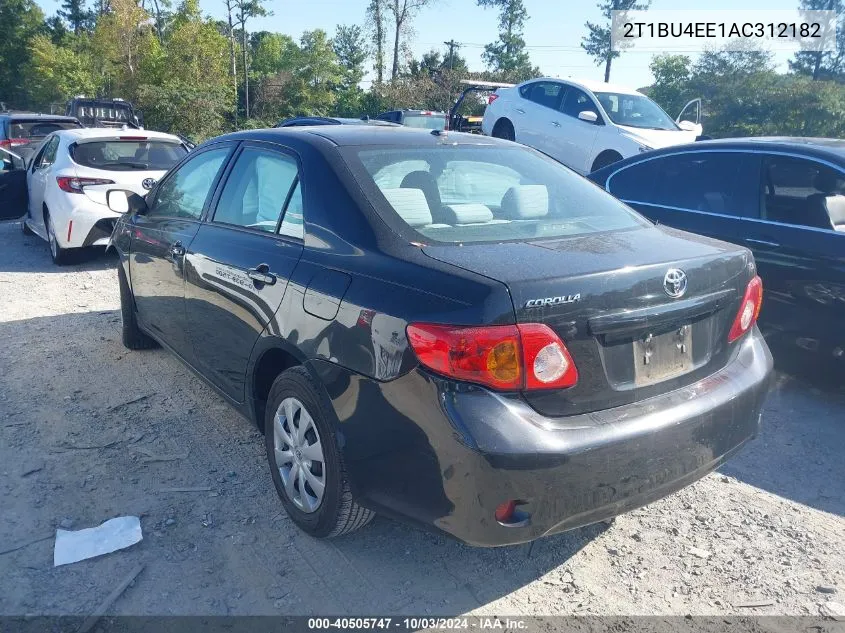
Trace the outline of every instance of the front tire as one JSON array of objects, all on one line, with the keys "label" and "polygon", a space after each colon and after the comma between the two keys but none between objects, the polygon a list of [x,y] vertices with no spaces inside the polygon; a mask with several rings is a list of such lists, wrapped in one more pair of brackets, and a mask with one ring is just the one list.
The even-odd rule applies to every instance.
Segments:
[{"label": "front tire", "polygon": [[70,261],[70,254],[69,249],[62,248],[59,244],[56,235],[52,219],[49,214],[45,212],[45,222],[48,235],[48,240],[52,261],[59,266],[64,266]]},{"label": "front tire", "polygon": [[607,150],[597,156],[592,166],[591,173],[621,160],[622,160],[622,156],[617,151]]},{"label": "front tire", "polygon": [[350,533],[366,525],[375,515],[372,511],[357,504],[353,497],[341,455],[337,447],[335,428],[336,422],[335,415],[316,382],[303,367],[295,367],[285,371],[275,379],[268,396],[264,424],[266,449],[272,477],[277,492],[288,514],[300,529],[316,538],[327,538]]},{"label": "front tire", "polygon": [[119,263],[118,268],[122,323],[122,340],[123,344],[127,349],[134,350],[150,349],[156,347],[155,341],[141,330],[137,322],[137,314],[135,310],[134,298],[130,289],[121,265]]}]

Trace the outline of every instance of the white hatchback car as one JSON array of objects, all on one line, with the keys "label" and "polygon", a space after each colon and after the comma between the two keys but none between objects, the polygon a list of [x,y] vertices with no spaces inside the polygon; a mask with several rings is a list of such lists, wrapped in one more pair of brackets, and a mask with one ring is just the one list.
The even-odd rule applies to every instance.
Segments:
[{"label": "white hatchback car", "polygon": [[696,98],[685,106],[678,118],[674,120],[644,94],[621,86],[600,82],[539,78],[508,88],[499,88],[489,99],[482,123],[482,132],[487,135],[516,141],[539,150],[584,175],[616,161],[646,151],[694,141],[703,132],[700,124],[701,100]]},{"label": "white hatchback car", "polygon": [[55,132],[46,137],[27,168],[28,208],[23,221],[23,232],[33,232],[49,242],[53,261],[60,265],[66,261],[69,249],[107,245],[115,220],[121,215],[110,210],[106,203],[106,191],[117,187],[143,195],[175,164],[188,153],[188,149],[178,137],[165,133],[143,130],[85,128]]}]

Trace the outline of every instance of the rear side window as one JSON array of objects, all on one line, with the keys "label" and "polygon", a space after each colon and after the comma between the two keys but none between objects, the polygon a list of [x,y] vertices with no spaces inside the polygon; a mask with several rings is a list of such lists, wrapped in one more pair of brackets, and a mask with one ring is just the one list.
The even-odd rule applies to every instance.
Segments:
[{"label": "rear side window", "polygon": [[554,109],[558,109],[565,91],[563,84],[555,82],[547,82],[541,81],[528,84],[520,89],[520,94],[525,98],[540,105]]},{"label": "rear side window", "polygon": [[441,145],[427,148],[409,147],[345,148],[341,150],[347,162],[380,213],[392,215],[430,240],[450,243],[546,239],[649,226],[643,219],[596,186],[556,162],[528,149],[517,147]]},{"label": "rear side window", "polygon": [[406,113],[403,118],[402,123],[408,127],[435,130],[443,130],[446,125],[446,117],[443,115],[434,115],[412,114]]},{"label": "rear side window", "polygon": [[[226,182],[219,200],[213,221],[259,230],[271,233],[275,233],[287,203],[298,182],[298,167],[296,161],[289,156],[256,148],[248,147],[241,152]],[[297,199],[295,205],[301,222],[301,199]]]},{"label": "rear side window", "polygon": [[75,143],[70,147],[71,158],[78,165],[91,168],[115,171],[151,170],[167,170],[182,159],[188,152],[180,143],[152,140],[122,140],[120,141],[103,141]]},{"label": "rear side window", "polygon": [[12,121],[9,123],[8,136],[10,138],[29,139],[42,138],[56,131],[70,129],[77,129],[81,127],[78,123],[70,121]]},{"label": "rear side window", "polygon": [[608,191],[626,202],[650,204],[686,210],[737,216],[754,216],[758,207],[756,188],[758,177],[759,163],[754,154],[738,152],[690,152],[651,159],[622,169],[611,176],[608,181]]}]

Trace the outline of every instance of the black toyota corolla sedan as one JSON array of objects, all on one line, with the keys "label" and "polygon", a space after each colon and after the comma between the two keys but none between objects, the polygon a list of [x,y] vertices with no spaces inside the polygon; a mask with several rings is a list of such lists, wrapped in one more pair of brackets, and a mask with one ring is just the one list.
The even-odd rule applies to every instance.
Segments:
[{"label": "black toyota corolla sedan", "polygon": [[473,545],[510,545],[605,519],[672,493],[715,468],[758,433],[761,407],[771,373],[771,356],[755,325],[763,291],[748,249],[651,224],[598,187],[545,156],[514,143],[472,135],[360,126],[322,126],[235,133],[204,143],[177,165],[143,198],[115,190],[108,193],[109,206],[124,213],[111,239],[118,252],[124,343],[132,350],[159,344],[171,351],[263,430],[272,480],[289,515],[305,532],[321,538],[353,531],[381,512],[440,530]]}]

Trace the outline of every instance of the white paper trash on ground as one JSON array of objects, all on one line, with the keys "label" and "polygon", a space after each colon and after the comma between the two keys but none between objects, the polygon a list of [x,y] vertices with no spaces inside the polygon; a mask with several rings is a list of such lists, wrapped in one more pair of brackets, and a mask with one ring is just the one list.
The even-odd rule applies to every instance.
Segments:
[{"label": "white paper trash on ground", "polygon": [[99,556],[128,547],[142,540],[142,534],[139,517],[133,516],[123,516],[109,520],[96,527],[73,531],[57,529],[54,551],[54,566],[60,566]]}]

